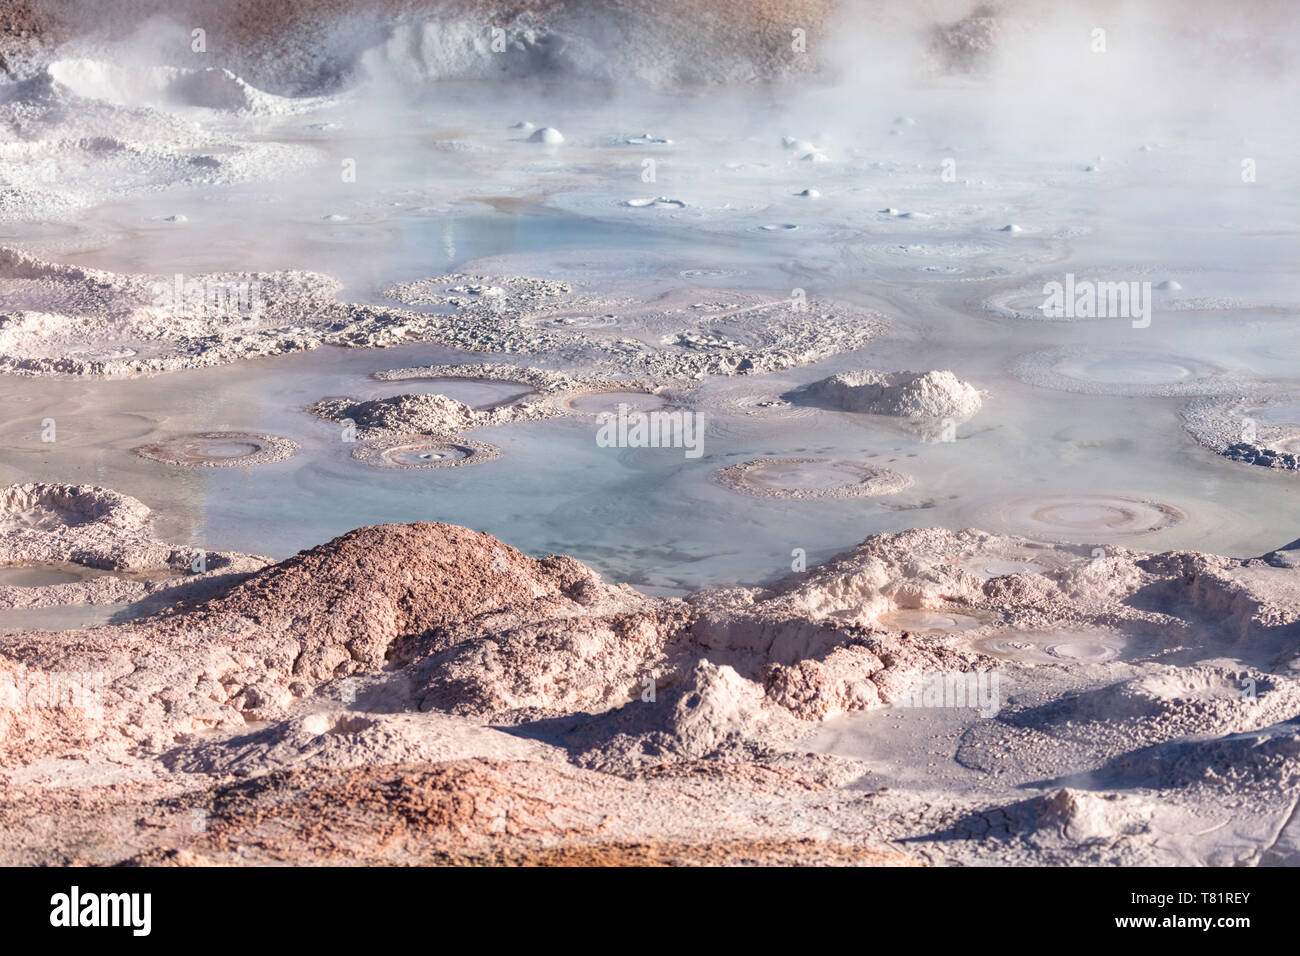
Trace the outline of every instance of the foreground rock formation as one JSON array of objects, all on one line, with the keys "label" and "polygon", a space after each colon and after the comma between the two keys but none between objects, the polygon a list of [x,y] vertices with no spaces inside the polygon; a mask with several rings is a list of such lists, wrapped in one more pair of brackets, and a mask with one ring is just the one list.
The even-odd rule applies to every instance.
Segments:
[{"label": "foreground rock formation", "polygon": [[[876,536],[828,562],[761,588],[717,589],[669,600],[608,584],[571,557],[532,558],[485,534],[441,523],[365,527],[276,564],[234,555],[213,559],[226,568],[171,580],[175,592],[158,613],[86,630],[0,636],[0,786],[6,862],[797,862],[890,863],[999,858],[1046,862],[1253,859],[1286,854],[1283,837],[1173,841],[1165,838],[1250,794],[1260,834],[1287,812],[1300,746],[1292,721],[1300,712],[1300,583],[1289,551],[1247,561],[1192,554],[1092,553],[975,532],[924,530]],[[167,567],[174,556],[148,535],[149,509],[131,498],[84,486],[14,486],[2,492],[6,562],[89,561],[111,570]],[[977,785],[884,787],[872,781],[891,769],[809,744],[874,712],[956,720],[958,763],[981,776]],[[984,716],[922,698],[916,688],[935,673],[977,682],[998,673],[1005,691]],[[0,588],[0,602],[11,607],[18,591],[46,592],[51,603],[87,600],[57,587]],[[1024,804],[1025,785],[1044,794]]]}]

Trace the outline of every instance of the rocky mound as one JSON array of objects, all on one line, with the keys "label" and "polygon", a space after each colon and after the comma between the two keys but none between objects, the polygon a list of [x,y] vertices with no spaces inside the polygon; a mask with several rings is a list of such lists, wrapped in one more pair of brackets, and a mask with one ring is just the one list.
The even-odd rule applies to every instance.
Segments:
[{"label": "rocky mound", "polygon": [[358,434],[368,438],[389,437],[406,434],[449,436],[480,424],[481,416],[468,406],[446,396],[435,394],[410,394],[368,401],[354,401],[347,399],[326,400],[311,406],[309,410],[321,417],[338,422],[352,422],[357,426]]},{"label": "rocky mound", "polygon": [[[793,749],[793,743],[826,718],[900,701],[923,675],[1009,667],[980,648],[994,634],[1148,630],[1164,655],[1206,614],[1260,664],[1147,669],[1053,703],[1014,700],[964,733],[957,757],[970,769],[1011,753],[1024,773],[1067,769],[1132,775],[1131,744],[1289,724],[1297,711],[1297,683],[1264,666],[1295,655],[1300,593],[1290,566],[1191,554],[1146,555],[1117,549],[1099,558],[1002,536],[929,530],[879,535],[823,564],[765,587],[708,590],[677,601],[610,586],[570,557],[531,558],[482,533],[439,523],[366,527],[225,585],[218,594],[131,623],[61,633],[0,635],[0,683],[37,689],[37,697],[4,709],[0,761],[10,779],[119,779],[122,774],[208,776],[216,789],[195,791],[213,826],[185,849],[205,859],[226,859],[254,845],[259,859],[294,858],[295,846],[332,857],[397,861],[419,856],[502,852],[482,840],[553,840],[576,846],[665,835],[692,818],[688,842],[737,832],[727,817],[691,817],[702,806],[749,800],[773,826],[744,831],[757,840],[792,831],[814,838],[845,812],[882,818],[825,790],[864,775],[864,767],[827,767]],[[1068,806],[1025,806],[1009,824],[1020,852],[1045,857],[1092,845],[1094,832],[1127,832],[1127,814],[1112,819],[1080,797]],[[1200,781],[1221,758],[1205,749],[1162,757],[1160,781]],[[124,834],[140,816],[188,813],[193,804],[134,804],[121,791]],[[1290,773],[1290,742],[1264,744],[1262,773]],[[950,614],[949,630],[909,630],[900,611]],[[44,693],[72,675],[90,676],[70,702]],[[55,806],[47,790],[26,790],[29,812]],[[805,775],[816,766],[840,782],[816,783]],[[1246,678],[1254,681],[1254,701],[1237,693]],[[232,788],[218,781],[232,776],[253,778]],[[647,800],[664,816],[645,822]],[[1140,730],[1103,734],[1110,724]],[[969,824],[990,825],[986,810]]]},{"label": "rocky mound", "polygon": [[910,371],[882,372],[868,370],[840,373],[808,385],[807,394],[841,410],[914,419],[967,419],[978,411],[982,403],[981,395],[975,387],[960,380],[951,371]]}]

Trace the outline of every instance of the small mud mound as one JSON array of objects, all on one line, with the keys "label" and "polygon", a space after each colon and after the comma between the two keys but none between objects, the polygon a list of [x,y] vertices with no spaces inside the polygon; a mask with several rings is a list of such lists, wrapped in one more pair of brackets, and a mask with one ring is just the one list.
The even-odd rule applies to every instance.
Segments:
[{"label": "small mud mound", "polygon": [[[50,629],[70,629],[79,616],[74,605],[127,605],[160,590],[179,585],[182,575],[192,580],[183,586],[195,597],[217,586],[224,575],[246,573],[266,565],[268,559],[223,552],[206,552],[203,571],[193,569],[194,550],[157,540],[151,532],[151,509],[135,499],[100,487],[28,483],[0,489],[0,607],[31,610],[31,616],[39,618],[39,609],[47,609]],[[102,623],[102,613],[90,607],[79,615],[95,624]]]},{"label": "small mud mound", "polygon": [[0,491],[0,532],[29,529],[43,531],[97,524],[120,530],[136,530],[144,527],[149,518],[149,509],[136,500],[110,490],[91,486],[56,484],[24,484],[9,486]]},{"label": "small mud mound", "polygon": [[975,414],[982,405],[981,393],[973,386],[960,380],[951,371],[915,371],[881,372],[868,370],[841,373],[811,384],[806,390],[809,395],[833,407],[846,411],[919,419],[936,419],[949,418],[964,420]]},{"label": "small mud mound", "polygon": [[1281,796],[1291,803],[1300,780],[1300,724],[1294,720],[1209,740],[1182,741],[1160,745],[1124,755],[1105,769],[1143,785],[1173,788],[1196,786],[1241,793],[1258,793]]},{"label": "small mud mound", "polygon": [[716,480],[728,488],[758,497],[781,499],[815,499],[865,497],[894,494],[907,488],[913,482],[910,477],[885,468],[849,461],[814,458],[780,458],[754,460],[725,468],[716,474]]},{"label": "small mud mound", "polygon": [[536,396],[536,390],[524,382],[505,379],[490,379],[466,375],[454,376],[430,377],[421,383],[432,392],[462,403],[477,411],[485,411]]},{"label": "small mud mound", "polygon": [[294,441],[276,436],[235,432],[209,432],[174,438],[155,444],[138,447],[133,451],[142,457],[172,465],[211,467],[250,467],[287,460],[301,447]]},{"label": "small mud mound", "polygon": [[407,394],[367,401],[355,401],[348,399],[326,400],[311,406],[309,410],[320,417],[342,423],[352,422],[363,436],[378,438],[400,435],[424,434],[446,436],[462,431],[480,423],[476,413],[468,405],[440,394]]},{"label": "small mud mound", "polygon": [[501,450],[496,445],[464,439],[448,441],[408,437],[374,441],[358,446],[352,453],[353,458],[373,467],[409,470],[440,469],[480,464],[501,458]]},{"label": "small mud mound", "polygon": [[1272,677],[1255,671],[1208,665],[1166,669],[1078,696],[1069,709],[1081,720],[1112,721],[1140,721],[1145,725],[1139,739],[1152,739],[1152,735],[1166,739],[1198,733],[1236,732],[1300,715],[1300,681]]},{"label": "small mud mound", "polygon": [[1020,841],[1041,850],[1068,850],[1087,846],[1103,847],[1147,832],[1151,807],[1139,801],[1110,794],[1097,794],[1075,789],[1062,789],[1053,794],[1040,796],[1005,806],[983,809],[960,820],[943,836],[952,839],[984,839]]},{"label": "small mud mound", "polygon": [[1166,745],[1252,731],[1300,716],[1300,682],[1222,664],[1209,664],[1183,668],[1146,665],[1141,676],[1029,706],[1005,707],[996,720],[984,722],[966,733],[958,750],[963,765],[986,770],[998,764],[999,755],[1013,754],[1028,773],[1041,772],[1046,779],[1067,783],[1081,780],[1113,787],[1145,786],[1152,774],[1164,773],[1149,766]]}]

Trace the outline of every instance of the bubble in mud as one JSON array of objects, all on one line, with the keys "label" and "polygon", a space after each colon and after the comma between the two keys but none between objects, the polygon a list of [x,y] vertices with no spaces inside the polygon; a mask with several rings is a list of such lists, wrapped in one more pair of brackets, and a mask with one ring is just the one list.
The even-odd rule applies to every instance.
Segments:
[{"label": "bubble in mud", "polygon": [[1160,291],[1182,291],[1182,285],[1175,280],[1164,280],[1156,285],[1155,288]]},{"label": "bubble in mud", "polygon": [[1100,664],[1118,659],[1128,643],[1123,635],[1108,631],[1089,631],[1037,632],[1032,631],[1003,633],[975,640],[972,646],[982,653],[1012,662],[1030,665],[1057,664]]},{"label": "bubble in mud", "polygon": [[822,195],[820,191],[814,188],[806,188],[795,195],[806,198],[820,198]]},{"label": "bubble in mud", "polygon": [[173,465],[215,467],[246,467],[266,464],[289,459],[301,447],[295,442],[282,437],[238,432],[210,432],[176,437],[153,444],[134,448],[135,453],[145,458]]},{"label": "bubble in mud", "polygon": [[512,129],[527,131],[531,131],[535,129],[535,124],[528,121],[519,121],[512,125]]},{"label": "bubble in mud", "polygon": [[816,458],[777,458],[753,460],[724,468],[715,475],[716,480],[728,488],[758,497],[781,499],[817,499],[863,497],[893,494],[906,489],[913,481],[910,477],[888,469],[852,461]]},{"label": "bubble in mud", "polygon": [[529,137],[530,142],[552,145],[563,143],[565,141],[563,135],[556,129],[549,127],[544,127],[534,131]]},{"label": "bubble in mud", "polygon": [[777,223],[775,224],[765,224],[759,227],[762,231],[791,231],[796,230],[800,227],[796,224],[784,223]]},{"label": "bubble in mud", "polygon": [[439,469],[484,463],[501,458],[501,450],[496,446],[466,439],[444,440],[429,438],[408,437],[368,442],[357,447],[352,454],[356,460],[375,467],[408,470]]},{"label": "bubble in mud", "polygon": [[979,507],[976,522],[979,526],[1042,540],[1082,543],[1101,542],[1156,532],[1177,524],[1184,516],[1179,510],[1169,505],[1148,500],[1111,495],[1060,494],[1014,498]]},{"label": "bubble in mud", "polygon": [[1005,636],[993,636],[972,642],[975,650],[1001,660],[1028,665],[1051,664],[1057,662],[1038,643],[1025,637]]},{"label": "bubble in mud", "polygon": [[1121,649],[1103,640],[1084,636],[1074,636],[1055,640],[1045,643],[1044,647],[1052,657],[1072,662],[1089,663],[1102,663],[1116,659]]},{"label": "bubble in mud", "polygon": [[1014,233],[1020,233],[1024,231],[1022,227],[1013,223],[1012,224],[1008,224],[1000,228],[1000,232],[1016,234]]}]

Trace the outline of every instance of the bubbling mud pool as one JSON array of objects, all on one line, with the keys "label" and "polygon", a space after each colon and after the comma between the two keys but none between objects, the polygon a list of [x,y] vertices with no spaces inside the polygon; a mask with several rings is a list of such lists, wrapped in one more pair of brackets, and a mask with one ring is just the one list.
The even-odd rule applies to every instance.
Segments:
[{"label": "bubbling mud pool", "polygon": [[[433,519],[480,527],[532,553],[572,553],[609,575],[655,592],[678,593],[708,584],[765,581],[787,572],[793,547],[821,560],[875,532],[931,525],[972,526],[1085,545],[1141,539],[1143,548],[1189,547],[1254,555],[1284,545],[1270,516],[1285,496],[1262,469],[1236,469],[1253,492],[1225,503],[1203,484],[1228,463],[1211,456],[1181,471],[1158,463],[1178,461],[1185,438],[1172,402],[1165,417],[1108,415],[1086,431],[1060,432],[1074,397],[1043,390],[1024,403],[992,402],[950,442],[930,442],[877,417],[822,413],[779,414],[761,404],[803,382],[866,363],[852,357],[770,381],[764,376],[700,381],[673,399],[706,412],[702,457],[688,460],[681,449],[604,449],[597,444],[595,415],[629,398],[608,392],[579,399],[587,407],[571,417],[478,429],[455,440],[500,448],[500,460],[410,438],[379,444],[345,441],[342,428],[305,411],[322,397],[393,386],[371,376],[383,370],[478,362],[482,356],[415,344],[383,350],[323,350],[113,383],[65,378],[54,392],[43,379],[0,378],[0,393],[20,415],[8,472],[11,480],[57,481],[84,476],[148,502],[169,539],[207,548],[284,556],[364,524]],[[162,468],[133,450],[161,445],[176,463],[193,435],[216,435],[223,467]],[[232,456],[250,436],[276,436],[299,447],[291,457],[250,467]],[[749,474],[748,461],[814,459],[761,472],[755,493],[740,494],[714,480],[718,470]],[[48,417],[85,438],[68,444],[39,442],[40,422]],[[1137,483],[1130,450],[1136,440],[1149,448]],[[1117,488],[1114,495],[1077,495],[1079,485]],[[1020,493],[989,506],[992,487]],[[667,399],[642,393],[635,399],[662,408]],[[860,490],[855,497],[836,493],[843,484]],[[14,512],[3,520],[42,520]]]},{"label": "bubbling mud pool", "polygon": [[[1116,542],[1254,556],[1294,539],[1277,521],[1292,508],[1292,474],[1240,466],[1199,449],[1178,418],[1184,403],[1294,388],[1294,201],[1262,190],[1206,191],[1216,172],[1122,135],[1112,144],[1028,154],[954,117],[950,92],[912,91],[914,123],[894,124],[904,105],[850,119],[832,95],[789,89],[779,109],[738,96],[715,109],[666,94],[612,105],[604,98],[511,94],[535,127],[563,130],[563,142],[541,144],[482,109],[483,88],[443,85],[437,102],[394,103],[382,122],[344,105],[264,121],[258,139],[338,155],[382,155],[382,164],[343,189],[330,177],[192,185],[93,202],[72,220],[5,223],[3,241],[75,266],[162,274],[309,268],[339,279],[341,301],[391,306],[393,286],[449,274],[541,280],[572,285],[576,301],[539,300],[511,321],[522,334],[585,333],[593,345],[548,354],[473,352],[417,343],[372,350],[321,349],[139,379],[0,379],[5,480],[94,481],[147,501],[172,541],[283,557],[366,523],[436,519],[483,528],[532,553],[565,552],[653,592],[678,593],[704,585],[773,580],[788,571],[792,548],[821,560],[875,532],[922,526],[979,527],[1090,548]],[[465,434],[347,441],[342,427],[303,411],[326,397],[382,398],[398,393],[440,393],[481,411],[537,398],[525,383],[457,377],[446,368],[489,362],[579,372],[623,386],[566,399],[568,417],[476,428]],[[782,397],[832,374],[865,370],[946,369],[988,394],[982,411],[948,431],[796,404]],[[1071,271],[1085,277],[1178,281],[1155,292],[1150,327],[1136,330],[1128,321],[1043,322],[1038,287]],[[672,448],[600,448],[593,418],[623,404],[632,411],[695,410],[706,420],[699,459]],[[806,334],[779,339],[772,329],[795,318],[823,330],[822,300],[883,318],[878,337],[811,358],[802,355]],[[650,382],[618,365],[633,348],[730,363],[731,373]],[[156,342],[69,342],[64,352],[110,361],[149,356]],[[776,341],[788,364],[768,375],[744,368],[746,350]],[[962,148],[958,182],[943,181],[930,167],[950,141]],[[647,151],[662,160],[657,184],[629,187],[629,172]],[[434,378],[375,381],[375,371],[437,366]],[[973,574],[1034,573],[1033,561],[990,561]],[[1262,428],[1292,412],[1255,402]],[[414,302],[412,311],[445,314],[450,305]],[[48,308],[51,304],[4,298],[5,308]],[[58,423],[57,440],[41,441],[45,419]]]},{"label": "bubbling mud pool", "polygon": [[[352,34],[376,35],[352,12],[264,42],[238,35],[246,82],[217,68],[170,82],[165,101],[113,79],[148,71],[81,57],[115,58],[124,47],[85,50],[13,83],[26,66],[0,37],[0,633],[127,622],[172,607],[125,631],[12,638],[0,660],[109,670],[106,720],[91,729],[35,719],[19,745],[14,821],[53,807],[44,783],[134,780],[36,833],[13,826],[16,851],[42,863],[187,861],[158,855],[179,828],[195,863],[298,858],[276,827],[303,818],[299,770],[343,772],[367,790],[425,786],[393,761],[491,755],[479,804],[531,789],[573,808],[574,822],[536,837],[623,839],[628,818],[654,832],[703,833],[681,798],[816,853],[850,839],[938,863],[1267,863],[1300,852],[1294,793],[1300,199],[1277,170],[1295,153],[1295,131],[1264,122],[1272,80],[1231,87],[1233,66],[1191,53],[1200,28],[1252,77],[1282,59],[1248,30],[1181,14],[1177,29],[1133,31],[1154,61],[1127,73],[1125,52],[1055,56],[1054,17],[1033,6],[1033,52],[1011,40],[1023,4],[978,10],[957,24],[905,29],[936,45],[927,55],[899,38],[874,10],[851,9],[798,61],[746,63],[750,15],[738,6],[720,40],[675,10],[612,23],[635,47],[593,49],[589,36],[549,32],[568,3],[529,5],[504,59],[463,50],[470,23],[412,7],[382,45],[349,61]],[[187,314],[151,300],[152,280],[258,278],[257,315]],[[1139,315],[1045,314],[1045,283],[1150,283]],[[214,830],[142,825],[250,776],[253,803],[277,805],[252,828],[228,814]],[[600,417],[622,411],[698,425],[689,443],[612,441]],[[570,554],[610,581],[681,596],[714,585],[773,583],[772,589],[707,592],[677,605],[574,577]],[[916,672],[942,673],[966,700],[902,701]],[[374,642],[399,591],[402,621],[424,622],[387,654]],[[667,707],[637,708],[619,699],[651,666]],[[1211,97],[1159,67],[1160,41],[1195,65]],[[306,547],[314,553],[229,590],[246,573]],[[1258,182],[1235,169],[1234,144],[1260,157]],[[333,38],[318,75],[302,76],[321,36]],[[329,855],[370,834],[338,841],[309,810]],[[476,841],[491,807],[461,828]],[[661,16],[674,20],[667,46],[655,38]],[[355,676],[361,695],[344,699],[339,680]]]}]

